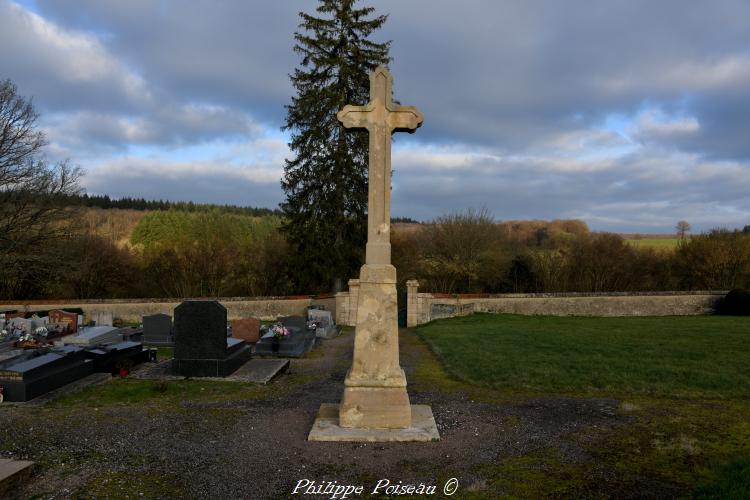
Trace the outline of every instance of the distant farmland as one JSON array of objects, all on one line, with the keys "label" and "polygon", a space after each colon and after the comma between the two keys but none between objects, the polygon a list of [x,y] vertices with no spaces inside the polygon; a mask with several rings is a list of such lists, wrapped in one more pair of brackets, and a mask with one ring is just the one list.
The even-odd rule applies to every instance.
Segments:
[{"label": "distant farmland", "polygon": [[641,235],[623,234],[621,235],[627,243],[636,247],[647,248],[651,248],[665,250],[672,250],[676,248],[680,240],[681,239],[673,235]]}]

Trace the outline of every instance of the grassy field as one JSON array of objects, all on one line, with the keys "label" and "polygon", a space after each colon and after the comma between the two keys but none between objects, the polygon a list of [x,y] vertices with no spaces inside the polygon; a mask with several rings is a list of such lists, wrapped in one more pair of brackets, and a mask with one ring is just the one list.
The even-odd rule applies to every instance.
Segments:
[{"label": "grassy field", "polygon": [[668,238],[637,238],[639,239],[632,238],[626,239],[627,243],[636,247],[651,248],[667,250],[671,250],[676,248],[680,240],[678,237],[670,237]]},{"label": "grassy field", "polygon": [[[597,465],[606,470],[615,470],[623,477],[655,477],[660,484],[673,484],[677,491],[692,491],[691,498],[742,499],[750,497],[750,318],[713,316],[618,318],[555,317],[476,314],[472,316],[436,321],[418,328],[417,333],[427,343],[446,372],[428,362],[416,375],[416,382],[438,384],[441,388],[464,392],[477,399],[493,400],[544,397],[556,394],[578,398],[595,397],[618,399],[619,413],[633,419],[631,423],[604,433],[598,428],[581,429],[579,439]],[[590,466],[562,461],[554,449],[540,449],[534,454],[500,460],[491,471],[494,481],[512,497],[577,497],[585,488]]]},{"label": "grassy field", "polygon": [[750,398],[750,322],[749,318],[712,316],[600,318],[476,314],[471,316],[435,322],[419,327],[418,332],[442,360],[450,372],[465,381],[498,389],[528,393],[550,393],[584,395],[633,395],[667,397],[732,398]]}]

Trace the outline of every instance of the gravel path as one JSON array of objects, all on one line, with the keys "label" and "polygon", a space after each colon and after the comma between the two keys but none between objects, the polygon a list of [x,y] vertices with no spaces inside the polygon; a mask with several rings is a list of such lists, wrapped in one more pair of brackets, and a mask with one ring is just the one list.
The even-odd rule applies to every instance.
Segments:
[{"label": "gravel path", "polygon": [[[590,463],[587,485],[578,491],[580,496],[624,498],[639,490],[638,497],[675,495],[668,485],[633,484],[600,467],[587,453],[583,442],[595,441],[610,430],[628,423],[630,418],[617,411],[620,402],[607,399],[581,399],[552,397],[514,400],[498,403],[472,401],[466,393],[444,391],[421,382],[410,389],[411,403],[432,405],[442,441],[430,443],[365,444],[309,442],[305,441],[321,402],[338,402],[351,357],[353,335],[349,333],[318,346],[308,359],[292,360],[289,372],[271,384],[271,396],[264,399],[196,400],[165,407],[156,404],[132,405],[0,408],[0,458],[29,459],[40,463],[33,480],[17,493],[18,498],[130,497],[227,498],[288,498],[300,480],[364,486],[370,492],[381,479],[408,484],[436,486],[440,499],[447,479],[458,479],[458,499],[471,490],[478,497],[492,498],[502,491],[496,466],[504,460],[554,450],[560,462]],[[418,360],[431,355],[411,331],[402,331],[402,363],[411,381]]]}]

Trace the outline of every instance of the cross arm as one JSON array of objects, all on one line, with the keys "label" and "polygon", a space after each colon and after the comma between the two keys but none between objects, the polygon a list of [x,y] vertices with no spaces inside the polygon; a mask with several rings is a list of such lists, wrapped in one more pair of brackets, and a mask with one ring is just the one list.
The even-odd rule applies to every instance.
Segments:
[{"label": "cross arm", "polygon": [[388,116],[390,129],[397,132],[407,132],[412,133],[422,125],[424,118],[422,113],[412,106],[398,106],[388,114]]},{"label": "cross arm", "polygon": [[345,128],[368,128],[368,118],[369,109],[365,106],[346,105],[344,108],[337,113],[337,119],[342,123]]}]

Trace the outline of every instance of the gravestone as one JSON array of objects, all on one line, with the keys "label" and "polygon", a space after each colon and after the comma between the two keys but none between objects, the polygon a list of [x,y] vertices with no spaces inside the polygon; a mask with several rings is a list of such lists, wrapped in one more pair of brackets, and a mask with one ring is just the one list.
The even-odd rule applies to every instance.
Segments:
[{"label": "gravestone", "polygon": [[76,333],[78,328],[78,314],[64,311],[60,310],[54,310],[49,312],[48,318],[50,323],[63,324],[68,333]]},{"label": "gravestone", "polygon": [[251,347],[241,339],[227,338],[227,309],[217,301],[209,300],[188,300],[176,307],[174,313],[175,343],[172,369],[175,374],[191,377],[226,377],[251,358]]},{"label": "gravestone", "polygon": [[27,401],[92,373],[93,367],[93,362],[85,358],[85,352],[82,348],[74,346],[65,346],[48,352],[40,351],[18,356],[0,363],[0,384],[4,389],[4,396],[7,401]]},{"label": "gravestone", "polygon": [[8,324],[12,332],[13,331],[22,331],[25,333],[29,333],[33,332],[32,320],[19,317],[11,318]]},{"label": "gravestone", "polygon": [[240,319],[232,320],[232,337],[243,340],[248,343],[254,344],[258,342],[260,338],[260,320],[256,318],[244,318]]},{"label": "gravestone", "polygon": [[398,322],[396,280],[396,270],[391,264],[390,225],[391,217],[391,136],[393,132],[416,130],[423,123],[423,116],[416,108],[396,105],[392,99],[392,75],[383,67],[377,67],[370,76],[370,101],[364,106],[347,105],[336,116],[345,128],[364,129],[369,133],[368,222],[368,235],[365,253],[365,262],[360,271],[353,363],[346,376],[343,395],[339,407],[323,404],[308,439],[331,441],[387,441],[436,440],[439,436],[430,407],[425,405],[411,406],[406,388],[406,378],[399,362]]},{"label": "gravestone", "polygon": [[303,356],[313,348],[316,338],[316,331],[307,329],[307,322],[305,318],[301,316],[289,316],[280,318],[279,322],[289,331],[289,335],[279,339],[275,339],[269,328],[256,345],[255,353],[258,355],[267,356],[290,357],[298,358]]},{"label": "gravestone", "polygon": [[145,345],[158,346],[173,346],[174,342],[173,334],[172,317],[166,314],[159,313],[151,315],[143,316],[143,341]]},{"label": "gravestone", "polygon": [[95,322],[95,326],[113,326],[113,312],[100,312],[92,313],[90,319]]},{"label": "gravestone", "polygon": [[316,336],[320,338],[328,339],[333,338],[338,335],[338,330],[333,320],[332,314],[330,311],[315,309],[308,309],[308,320],[317,323]]}]

